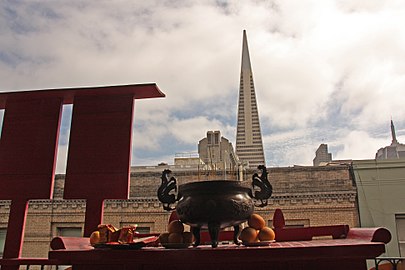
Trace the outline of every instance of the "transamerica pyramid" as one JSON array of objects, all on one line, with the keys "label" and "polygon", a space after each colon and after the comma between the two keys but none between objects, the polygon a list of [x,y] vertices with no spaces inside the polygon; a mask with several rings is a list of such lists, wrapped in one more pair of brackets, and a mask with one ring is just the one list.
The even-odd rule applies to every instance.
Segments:
[{"label": "transamerica pyramid", "polygon": [[248,162],[248,166],[251,168],[257,168],[258,165],[265,165],[265,161],[263,147],[258,110],[251,66],[247,40],[246,31],[245,29],[243,32],[243,40],[242,55],[240,79],[239,97],[237,126],[236,143],[236,153],[241,161]]}]

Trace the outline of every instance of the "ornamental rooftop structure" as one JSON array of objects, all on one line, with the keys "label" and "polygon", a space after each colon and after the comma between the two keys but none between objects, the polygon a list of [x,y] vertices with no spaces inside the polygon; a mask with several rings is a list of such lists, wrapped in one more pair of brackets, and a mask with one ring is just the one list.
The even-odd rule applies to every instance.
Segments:
[{"label": "ornamental rooftop structure", "polygon": [[127,199],[129,194],[130,164],[134,99],[165,97],[156,84],[139,84],[133,85],[42,90],[0,93],[0,108],[5,110],[0,145],[0,200],[11,200],[9,220],[3,258],[18,258],[21,254],[28,204],[29,199],[51,199],[54,185],[56,156],[62,105],[73,103],[72,121],[70,134],[66,176],[64,190],[64,199],[86,199],[86,208],[84,236],[88,236],[103,221],[103,203],[105,199]]},{"label": "ornamental rooftop structure", "polygon": [[395,128],[392,119],[391,121],[391,130],[392,140],[391,145],[379,149],[376,154],[375,159],[379,160],[382,159],[392,159],[405,158],[405,145],[398,142],[396,136]]}]

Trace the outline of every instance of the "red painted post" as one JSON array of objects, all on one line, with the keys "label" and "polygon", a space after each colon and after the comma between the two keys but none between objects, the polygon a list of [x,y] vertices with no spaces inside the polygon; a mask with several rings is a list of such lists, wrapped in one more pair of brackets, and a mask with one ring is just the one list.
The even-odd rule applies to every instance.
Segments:
[{"label": "red painted post", "polygon": [[13,200],[10,207],[10,216],[7,229],[6,242],[7,245],[5,249],[3,254],[3,258],[12,258],[19,257],[15,254],[21,254],[23,238],[25,229],[26,214],[28,206],[28,201],[22,199],[17,200]]},{"label": "red painted post", "polygon": [[92,232],[96,230],[98,225],[103,223],[104,200],[99,198],[87,198],[86,201],[86,206],[84,233],[82,234],[86,237],[90,236]]},{"label": "red painted post", "polygon": [[97,96],[81,96],[75,98],[73,108],[66,176],[64,194],[65,199],[87,199],[84,236],[89,236],[102,221],[104,199],[127,199],[129,192],[129,183],[133,106],[134,99],[132,95],[107,96],[101,95]]},{"label": "red painted post", "polygon": [[[0,199],[11,200],[11,206],[5,244],[3,258],[15,258],[20,256],[22,247],[27,209],[27,203],[29,199],[50,199],[52,195],[58,138],[61,109],[63,100],[59,98],[37,99],[27,99],[12,95],[0,101],[6,106],[0,143]],[[12,266],[3,266],[4,269],[19,269]]]},{"label": "red painted post", "polygon": [[18,198],[31,199],[43,199],[51,197],[53,190],[53,180],[56,161],[57,146],[59,130],[60,118],[62,107],[62,99],[58,98],[47,98],[33,99],[15,98],[12,96],[7,98],[6,110],[4,115],[2,133],[0,143],[0,199],[10,200]]}]

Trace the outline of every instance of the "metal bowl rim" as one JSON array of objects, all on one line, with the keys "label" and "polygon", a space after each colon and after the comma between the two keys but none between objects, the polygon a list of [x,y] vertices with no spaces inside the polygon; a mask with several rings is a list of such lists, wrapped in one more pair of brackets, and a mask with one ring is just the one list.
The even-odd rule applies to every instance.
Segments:
[{"label": "metal bowl rim", "polygon": [[200,181],[187,183],[179,185],[179,192],[187,192],[194,191],[198,192],[209,191],[216,191],[219,193],[227,194],[227,192],[232,192],[230,193],[239,192],[249,193],[252,190],[248,188],[243,186],[242,185],[240,181],[226,180],[209,180],[207,181]]}]

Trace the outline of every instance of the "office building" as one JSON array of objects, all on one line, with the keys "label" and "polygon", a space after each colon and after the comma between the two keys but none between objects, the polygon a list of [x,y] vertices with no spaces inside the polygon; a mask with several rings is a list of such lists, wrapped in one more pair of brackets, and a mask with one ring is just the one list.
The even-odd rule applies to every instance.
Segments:
[{"label": "office building", "polygon": [[265,165],[265,160],[260,125],[258,109],[251,65],[247,40],[246,31],[243,31],[243,42],[242,55],[240,79],[239,99],[238,108],[236,143],[236,153],[240,160],[246,163],[251,168],[257,168],[258,165]]}]

